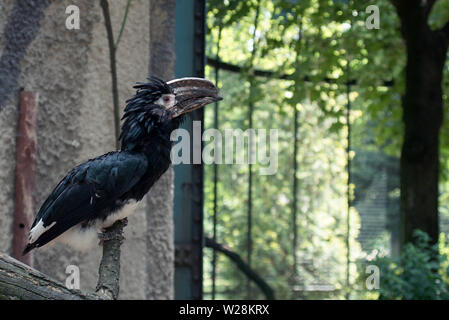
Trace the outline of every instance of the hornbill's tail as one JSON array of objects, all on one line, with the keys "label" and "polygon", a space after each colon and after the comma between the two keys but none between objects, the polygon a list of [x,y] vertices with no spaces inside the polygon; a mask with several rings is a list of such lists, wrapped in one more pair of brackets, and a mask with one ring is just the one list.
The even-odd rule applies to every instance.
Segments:
[{"label": "hornbill's tail", "polygon": [[24,249],[22,253],[22,257],[23,256],[25,255],[36,247],[36,243],[32,243],[32,244],[29,243]]}]

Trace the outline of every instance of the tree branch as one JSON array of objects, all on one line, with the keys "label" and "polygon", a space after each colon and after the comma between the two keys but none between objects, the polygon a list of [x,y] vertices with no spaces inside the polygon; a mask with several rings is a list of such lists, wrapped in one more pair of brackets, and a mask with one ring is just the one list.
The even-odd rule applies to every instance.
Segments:
[{"label": "tree branch", "polygon": [[13,258],[5,254],[0,253],[0,300],[40,300],[44,299],[57,300],[80,300],[101,299],[95,294],[85,294],[78,290],[72,290],[68,289],[62,284],[50,278],[44,274]]},{"label": "tree branch", "polygon": [[265,295],[267,299],[271,300],[275,300],[275,295],[273,290],[263,278],[261,277],[251,268],[248,265],[241,257],[241,256],[236,253],[224,245],[216,242],[212,239],[207,237],[205,239],[205,246],[213,249],[224,254],[234,262],[238,268],[240,270],[251,280],[258,286]]},{"label": "tree branch", "polygon": [[123,228],[128,223],[123,220],[119,220],[105,232],[106,237],[113,239],[104,241],[103,246],[103,257],[99,269],[99,276],[96,293],[84,293],[78,290],[72,290],[67,288],[62,284],[55,280],[19,261],[5,254],[0,253],[0,300],[108,300],[117,299],[119,292],[120,266],[120,246],[123,238],[122,235]]},{"label": "tree branch", "polygon": [[123,239],[123,229],[127,224],[127,219],[117,221],[109,228],[107,228],[105,234],[112,234],[114,238],[103,242],[103,255],[99,269],[99,277],[96,292],[105,296],[109,299],[117,299],[119,294],[120,266],[120,255],[121,251],[120,248]]}]

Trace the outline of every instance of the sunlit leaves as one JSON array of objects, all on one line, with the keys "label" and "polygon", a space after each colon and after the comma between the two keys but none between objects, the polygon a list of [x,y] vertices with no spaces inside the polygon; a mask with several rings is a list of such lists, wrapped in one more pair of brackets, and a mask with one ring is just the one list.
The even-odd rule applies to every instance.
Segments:
[{"label": "sunlit leaves", "polygon": [[[395,9],[388,0],[369,1],[349,0],[260,0],[260,15],[255,36],[253,40],[255,13],[259,0],[209,0],[208,5],[207,55],[216,59],[218,29],[222,29],[219,60],[243,67],[241,75],[220,71],[220,87],[224,98],[219,107],[219,128],[248,128],[248,102],[254,103],[254,128],[279,128],[279,172],[273,176],[255,176],[253,193],[254,231],[254,267],[275,287],[279,297],[298,297],[292,288],[298,283],[292,280],[292,234],[291,229],[293,161],[293,117],[295,108],[299,113],[298,152],[298,202],[300,242],[297,257],[305,263],[300,268],[303,284],[321,278],[324,265],[336,266],[332,274],[325,279],[336,288],[335,297],[342,297],[340,289],[345,286],[346,186],[346,153],[348,92],[351,105],[352,143],[355,161],[364,153],[372,157],[388,155],[399,157],[403,134],[401,98],[405,88],[404,77],[406,54]],[[220,239],[245,257],[248,166],[220,165],[218,187],[219,222],[218,227]],[[221,297],[246,297],[246,280],[228,260],[219,258],[220,288],[231,291]],[[448,116],[446,116],[440,139],[443,177],[449,176],[449,141]],[[439,0],[428,20],[433,29],[442,26],[447,19],[449,0]],[[370,4],[378,5],[380,14],[380,29],[367,30],[365,22],[368,15],[365,9]],[[205,202],[206,216],[212,213],[212,168],[206,165]],[[358,222],[357,213],[353,210],[351,215],[353,227],[351,237],[354,260],[360,252],[355,241]],[[272,79],[251,77],[253,69],[273,71]],[[443,85],[445,91],[444,102],[447,107],[449,91],[449,73],[447,68]],[[206,126],[213,126],[213,107],[206,110]],[[214,79],[214,70],[207,68],[207,77]],[[280,74],[289,76],[289,80],[274,80]],[[353,185],[355,194],[364,185]],[[449,213],[448,205],[441,204],[442,209]],[[448,183],[442,185],[442,191],[449,189]],[[205,226],[210,235],[210,219]],[[256,42],[258,50],[252,51]]]}]

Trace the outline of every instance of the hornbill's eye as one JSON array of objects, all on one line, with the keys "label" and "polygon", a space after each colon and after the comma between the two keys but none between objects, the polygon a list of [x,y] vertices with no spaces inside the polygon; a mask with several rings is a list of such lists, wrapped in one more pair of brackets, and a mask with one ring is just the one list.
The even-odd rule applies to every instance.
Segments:
[{"label": "hornbill's eye", "polygon": [[170,101],[170,97],[168,96],[164,96],[163,99],[164,102],[167,103]]}]

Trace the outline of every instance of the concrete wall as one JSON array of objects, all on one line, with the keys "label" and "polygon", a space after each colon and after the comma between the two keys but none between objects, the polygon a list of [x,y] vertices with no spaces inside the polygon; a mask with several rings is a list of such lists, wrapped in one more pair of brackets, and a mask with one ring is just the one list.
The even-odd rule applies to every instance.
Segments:
[{"label": "concrete wall", "polygon": [[[13,201],[14,196],[15,145],[18,114],[18,91],[22,87],[39,93],[37,187],[34,196],[36,211],[61,178],[75,165],[114,149],[113,112],[107,38],[101,8],[98,1],[77,0],[63,1],[25,1],[3,0],[0,5],[0,251],[11,253]],[[119,97],[121,105],[134,94],[133,84],[147,77],[149,57],[149,0],[133,0],[128,19],[117,54]],[[145,201],[142,206],[130,217],[122,252],[121,299],[146,299],[145,287],[146,279],[146,232]],[[97,281],[98,267],[101,256],[101,246],[86,253],[78,253],[63,245],[58,244],[47,249],[43,248],[35,251],[35,268],[63,282],[66,278],[65,269],[70,264],[79,266],[81,277],[81,290],[93,291]],[[114,34],[117,38],[125,9],[126,1],[109,1]],[[65,8],[73,3],[80,8],[80,30],[67,30],[65,26]]]}]

